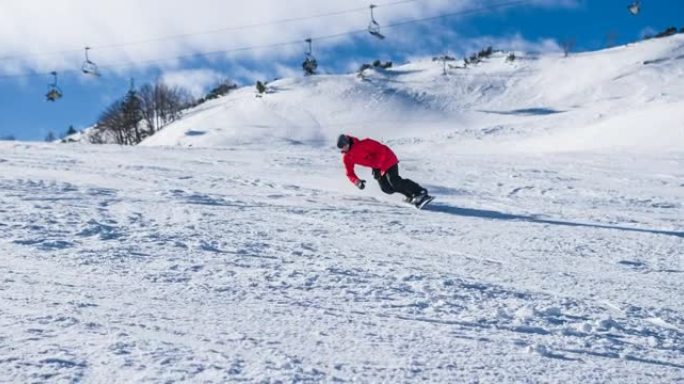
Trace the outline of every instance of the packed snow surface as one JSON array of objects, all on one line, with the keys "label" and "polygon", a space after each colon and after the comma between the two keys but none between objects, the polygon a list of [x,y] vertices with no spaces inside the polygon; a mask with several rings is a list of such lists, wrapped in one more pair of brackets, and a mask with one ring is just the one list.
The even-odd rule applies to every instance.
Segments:
[{"label": "packed snow surface", "polygon": [[[138,147],[0,143],[0,382],[21,383],[429,382],[434,383],[684,383],[684,69],[684,39],[677,37],[562,58],[548,55],[506,63],[503,53],[469,69],[452,68],[442,76],[442,63],[418,62],[385,71],[370,71],[364,81],[353,75],[280,80],[271,84],[271,92],[258,99],[249,87],[200,106]],[[359,191],[346,179],[333,138],[342,131],[383,140],[400,158],[400,174],[424,185],[437,200],[420,211],[379,190],[368,169],[356,168],[369,186]]]}]

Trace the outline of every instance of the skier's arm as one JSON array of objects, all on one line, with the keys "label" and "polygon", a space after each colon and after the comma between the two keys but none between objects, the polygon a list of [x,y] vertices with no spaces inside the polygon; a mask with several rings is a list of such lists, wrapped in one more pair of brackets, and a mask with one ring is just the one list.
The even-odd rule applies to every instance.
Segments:
[{"label": "skier's arm", "polygon": [[359,180],[360,180],[354,171],[354,163],[350,160],[348,156],[344,156],[343,160],[346,172],[346,175],[351,182],[356,185]]}]

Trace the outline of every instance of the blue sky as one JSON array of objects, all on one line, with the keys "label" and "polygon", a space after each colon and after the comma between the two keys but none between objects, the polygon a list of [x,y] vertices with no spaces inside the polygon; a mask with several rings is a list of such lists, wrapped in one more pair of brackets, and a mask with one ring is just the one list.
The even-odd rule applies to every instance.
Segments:
[{"label": "blue sky", "polygon": [[[532,0],[528,1],[494,0],[378,0],[374,16],[382,26],[400,25],[383,29],[388,38],[380,41],[365,33],[346,33],[364,29],[368,22],[368,1],[355,0],[318,2],[309,0],[254,0],[236,7],[233,1],[196,0],[191,3],[174,0],[148,0],[143,7],[134,0],[103,1],[67,0],[47,5],[41,0],[12,1],[0,17],[0,117],[0,138],[12,136],[19,140],[43,140],[49,131],[59,135],[72,126],[79,130],[94,124],[105,107],[128,90],[131,77],[139,85],[161,79],[170,84],[190,88],[199,96],[225,77],[247,86],[256,80],[301,75],[299,67],[306,49],[304,38],[314,37],[314,53],[325,73],[344,73],[377,58],[398,63],[418,57],[448,53],[461,57],[490,45],[495,48],[542,52],[558,51],[560,42],[574,40],[577,51],[603,49],[611,40],[616,44],[628,43],[671,26],[684,27],[684,0],[642,0],[641,12],[635,17],[626,10],[630,0]],[[89,57],[101,67],[104,76],[95,79],[79,72],[86,45],[92,46]],[[44,101],[53,70],[58,72],[58,83],[65,96],[54,104]],[[415,19],[429,21],[402,24]]]}]

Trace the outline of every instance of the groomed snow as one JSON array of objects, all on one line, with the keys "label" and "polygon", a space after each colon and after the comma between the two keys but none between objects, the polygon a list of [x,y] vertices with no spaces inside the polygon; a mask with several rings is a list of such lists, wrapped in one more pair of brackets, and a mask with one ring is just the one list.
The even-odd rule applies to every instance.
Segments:
[{"label": "groomed snow", "polygon": [[[453,69],[443,78],[441,63],[421,62],[370,74],[364,82],[353,75],[281,80],[272,84],[274,92],[257,99],[250,87],[203,105],[137,147],[0,143],[0,382],[172,383],[281,382],[586,383],[684,383],[684,147],[682,117],[684,97],[684,39],[679,36],[565,58],[548,55],[506,64],[503,54],[467,71]],[[400,173],[426,186],[438,198],[422,212],[404,204],[399,196],[382,194],[367,169],[356,168],[369,186],[360,192],[346,179],[332,139],[341,131],[383,139],[400,156]]]}]

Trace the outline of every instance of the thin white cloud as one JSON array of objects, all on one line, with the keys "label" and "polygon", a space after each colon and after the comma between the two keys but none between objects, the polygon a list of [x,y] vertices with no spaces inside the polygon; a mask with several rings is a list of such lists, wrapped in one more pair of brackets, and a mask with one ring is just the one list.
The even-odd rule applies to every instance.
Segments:
[{"label": "thin white cloud", "polygon": [[556,41],[552,39],[542,39],[535,41],[526,40],[520,33],[509,37],[495,37],[487,36],[468,40],[462,48],[465,49],[464,55],[476,53],[484,48],[491,47],[498,50],[513,51],[517,51],[530,53],[545,52],[558,52],[562,51],[560,44]]},{"label": "thin white cloud", "polygon": [[293,68],[279,64],[275,66],[275,74],[276,74],[275,78],[285,78],[297,76],[301,71],[293,69]]},{"label": "thin white cloud", "polygon": [[[92,46],[91,59],[109,70],[125,72],[128,64],[138,68],[182,66],[183,60],[164,60],[201,53],[218,52],[209,56],[209,60],[220,60],[227,56],[253,58],[298,56],[305,49],[303,39],[310,36],[326,36],[364,29],[369,21],[368,0],[337,0],[325,1],[303,0],[253,0],[246,2],[211,0],[195,0],[191,2],[178,0],[105,0],[101,1],[77,0],[46,1],[42,0],[7,0],[3,5],[0,22],[0,74],[10,74],[28,70],[47,71],[54,70],[77,70],[84,59],[84,46]],[[417,1],[379,0],[375,15],[378,21],[386,25],[404,20],[499,4],[505,0],[478,1],[474,0],[423,0]],[[541,0],[530,3],[547,6],[572,6],[578,2],[570,0]],[[348,37],[317,42],[330,47],[350,41]],[[403,33],[401,38],[405,41],[419,41],[419,36]],[[301,41],[301,45],[270,46],[277,43]],[[269,46],[262,49],[241,50],[239,48]],[[285,23],[281,21],[292,18],[300,20]],[[360,11],[339,13],[356,9]]]},{"label": "thin white cloud", "polygon": [[199,98],[205,95],[207,90],[211,87],[216,85],[223,80],[227,78],[227,76],[219,72],[207,69],[199,69],[197,70],[182,70],[165,72],[161,77],[162,82],[170,86],[182,88],[190,92],[194,97]]}]

